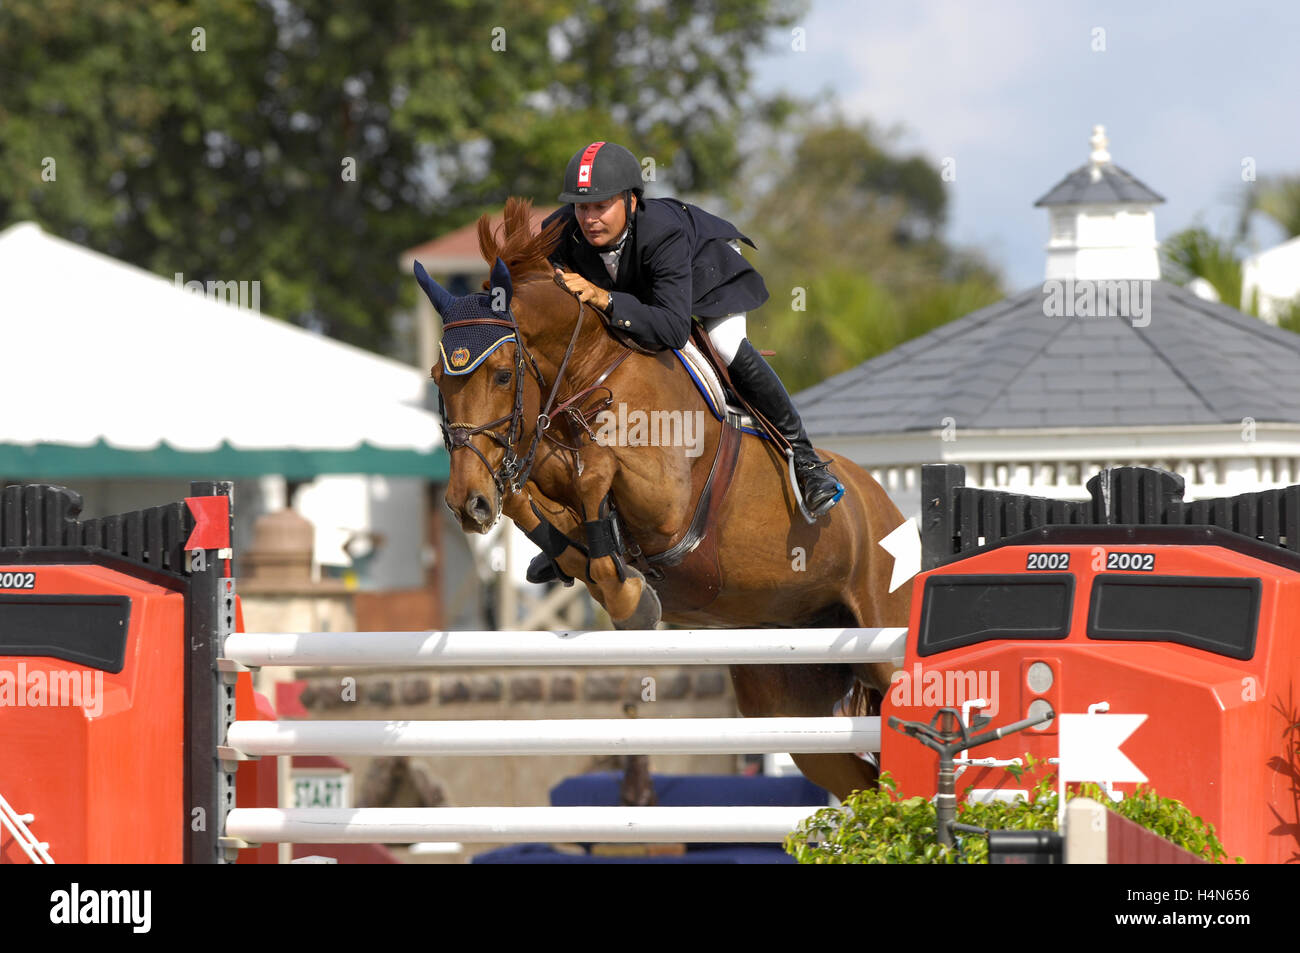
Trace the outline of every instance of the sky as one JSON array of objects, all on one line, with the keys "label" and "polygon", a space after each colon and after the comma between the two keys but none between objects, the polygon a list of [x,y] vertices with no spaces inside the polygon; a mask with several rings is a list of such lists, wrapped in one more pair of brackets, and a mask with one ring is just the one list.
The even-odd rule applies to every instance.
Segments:
[{"label": "sky", "polygon": [[[949,190],[948,241],[980,250],[1002,273],[1009,293],[1043,281],[1048,214],[1032,203],[1088,158],[1093,125],[1105,125],[1112,161],[1167,199],[1155,212],[1158,239],[1198,223],[1226,236],[1235,229],[1244,160],[1252,160],[1259,175],[1300,172],[1300,2],[1039,2],[1000,0],[919,0],[903,3],[814,0],[800,23],[805,50],[795,51],[789,34],[775,35],[773,46],[755,61],[757,90],[834,100],[847,118],[870,121],[879,131],[899,127],[898,148],[907,154],[919,151],[935,164],[955,159]],[[1251,235],[1257,248],[1269,248],[1286,237],[1266,220],[1259,220]]]}]

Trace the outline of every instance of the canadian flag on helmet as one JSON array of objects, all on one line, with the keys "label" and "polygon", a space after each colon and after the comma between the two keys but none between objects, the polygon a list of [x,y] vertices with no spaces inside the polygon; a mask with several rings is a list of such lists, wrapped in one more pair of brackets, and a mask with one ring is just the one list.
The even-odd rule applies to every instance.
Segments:
[{"label": "canadian flag on helmet", "polygon": [[581,156],[577,176],[577,188],[591,187],[591,176],[594,159],[599,150],[606,144],[602,141],[593,143],[586,148]]}]

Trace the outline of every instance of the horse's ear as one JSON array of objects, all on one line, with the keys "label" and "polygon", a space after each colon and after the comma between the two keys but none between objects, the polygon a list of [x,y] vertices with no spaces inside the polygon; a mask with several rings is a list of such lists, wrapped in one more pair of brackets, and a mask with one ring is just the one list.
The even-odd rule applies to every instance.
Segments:
[{"label": "horse's ear", "polygon": [[445,315],[447,308],[454,302],[455,297],[430,277],[420,262],[414,261],[414,273],[417,280],[436,310],[441,315]]},{"label": "horse's ear", "polygon": [[[512,282],[509,271],[503,260],[498,256],[492,268],[490,279],[490,299],[492,310],[499,310],[503,312],[509,309],[513,291]],[[498,289],[503,289],[499,293]]]}]

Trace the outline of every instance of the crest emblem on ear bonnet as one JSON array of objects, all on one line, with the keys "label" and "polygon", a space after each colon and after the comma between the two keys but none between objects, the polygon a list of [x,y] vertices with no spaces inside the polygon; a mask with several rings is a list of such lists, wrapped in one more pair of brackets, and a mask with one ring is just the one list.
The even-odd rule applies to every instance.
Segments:
[{"label": "crest emblem on ear bonnet", "polygon": [[494,322],[514,320],[509,308],[514,290],[506,264],[498,257],[492,268],[489,291],[458,297],[453,295],[432,279],[419,261],[414,262],[414,276],[444,322],[444,331],[440,346],[444,373],[460,376],[471,373],[499,346],[515,339],[515,330]]}]

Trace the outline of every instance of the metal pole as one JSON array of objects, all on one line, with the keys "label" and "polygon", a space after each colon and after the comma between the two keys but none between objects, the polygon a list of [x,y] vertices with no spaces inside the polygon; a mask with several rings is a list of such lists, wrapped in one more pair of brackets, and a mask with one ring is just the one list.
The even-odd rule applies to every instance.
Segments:
[{"label": "metal pole", "polygon": [[[234,775],[217,757],[234,704],[234,685],[226,682],[217,665],[225,638],[233,628],[233,597],[226,599],[228,555],[219,549],[180,550],[183,539],[178,544],[178,554],[188,562],[190,593],[186,601],[185,635],[187,655],[187,733],[188,802],[186,806],[186,860],[193,863],[223,863],[227,858],[221,842],[224,809],[234,801]],[[226,481],[191,482],[191,493],[194,497],[233,496],[233,483]],[[226,525],[225,540],[229,542],[230,526]]]}]

